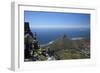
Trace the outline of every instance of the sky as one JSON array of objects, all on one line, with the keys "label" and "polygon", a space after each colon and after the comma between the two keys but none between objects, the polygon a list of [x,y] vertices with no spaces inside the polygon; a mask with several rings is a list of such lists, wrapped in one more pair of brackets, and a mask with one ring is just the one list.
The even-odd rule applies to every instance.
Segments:
[{"label": "sky", "polygon": [[50,12],[36,11],[24,11],[24,20],[25,22],[29,22],[31,30],[32,29],[39,29],[37,28],[41,29],[39,28],[43,29],[41,28],[45,29],[43,28],[47,29],[46,28],[48,29],[53,28],[57,28],[55,29],[60,28],[81,28],[79,29],[84,28],[90,28],[90,14],[76,13],[66,13],[62,12],[64,13],[60,12]]}]

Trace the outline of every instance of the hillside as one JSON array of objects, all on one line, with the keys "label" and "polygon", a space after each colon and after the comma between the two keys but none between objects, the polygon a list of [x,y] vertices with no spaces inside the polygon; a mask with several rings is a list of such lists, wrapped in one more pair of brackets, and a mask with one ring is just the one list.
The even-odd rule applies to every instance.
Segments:
[{"label": "hillside", "polygon": [[82,39],[71,40],[68,36],[64,34],[63,36],[57,39],[52,43],[43,47],[44,48],[47,50],[48,50],[49,57],[50,56],[56,57],[55,58],[56,60],[71,59],[77,59],[90,58],[90,49],[89,45],[90,47],[89,41],[90,40],[86,38]]}]

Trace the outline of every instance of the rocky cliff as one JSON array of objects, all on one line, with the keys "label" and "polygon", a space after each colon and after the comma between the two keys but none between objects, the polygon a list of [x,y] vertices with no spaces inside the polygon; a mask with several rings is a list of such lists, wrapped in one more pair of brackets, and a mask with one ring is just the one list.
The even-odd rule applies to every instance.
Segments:
[{"label": "rocky cliff", "polygon": [[24,60],[27,61],[33,61],[42,60],[46,60],[45,50],[40,48],[37,38],[37,35],[35,31],[34,34],[32,33],[30,27],[29,26],[29,22],[25,22],[24,25]]}]

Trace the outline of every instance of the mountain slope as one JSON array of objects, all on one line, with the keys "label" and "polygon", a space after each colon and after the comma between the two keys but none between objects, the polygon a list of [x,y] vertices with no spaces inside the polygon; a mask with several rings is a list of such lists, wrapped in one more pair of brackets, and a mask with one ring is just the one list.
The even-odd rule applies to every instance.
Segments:
[{"label": "mountain slope", "polygon": [[63,36],[57,39],[50,44],[43,47],[44,48],[47,50],[49,55],[55,57],[56,60],[71,59],[76,59],[89,58],[90,56],[90,50],[88,46],[89,46],[89,40],[85,39],[71,40],[71,39],[66,36],[68,35],[63,35]]}]

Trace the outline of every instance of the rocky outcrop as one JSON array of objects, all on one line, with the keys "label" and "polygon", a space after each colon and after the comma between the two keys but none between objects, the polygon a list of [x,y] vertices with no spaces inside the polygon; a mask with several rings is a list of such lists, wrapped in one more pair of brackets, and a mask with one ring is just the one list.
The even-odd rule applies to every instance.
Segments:
[{"label": "rocky outcrop", "polygon": [[32,47],[33,35],[33,34],[30,29],[29,24],[30,23],[26,22],[24,24],[24,59],[28,59],[31,58],[31,51],[35,49],[33,48]]},{"label": "rocky outcrop", "polygon": [[24,60],[27,61],[33,61],[42,60],[46,60],[45,50],[40,48],[37,38],[37,35],[35,31],[34,34],[32,32],[29,26],[29,22],[25,22],[24,25]]}]

